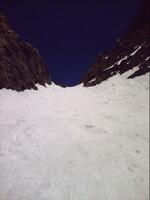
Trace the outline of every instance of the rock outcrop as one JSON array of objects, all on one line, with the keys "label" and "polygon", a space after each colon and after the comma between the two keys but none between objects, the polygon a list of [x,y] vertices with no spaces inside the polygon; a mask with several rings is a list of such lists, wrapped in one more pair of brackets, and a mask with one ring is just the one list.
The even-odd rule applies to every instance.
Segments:
[{"label": "rock outcrop", "polygon": [[45,85],[45,83],[51,83],[48,71],[40,55],[38,51],[29,44],[21,41],[17,33],[13,31],[11,27],[7,21],[4,16],[0,15],[0,89],[5,88],[20,91],[33,88],[33,89],[37,89],[36,84],[38,83],[42,85]]},{"label": "rock outcrop", "polygon": [[83,80],[84,86],[92,86],[98,84],[107,79],[117,74],[117,73],[122,74],[136,67],[137,69],[132,75],[127,78],[134,78],[134,77],[142,75],[150,71],[150,27],[149,23],[150,17],[150,2],[146,0],[145,0],[137,16],[133,21],[128,30],[119,40],[118,38],[115,48],[112,49],[97,56],[96,62],[91,66],[89,70],[85,76]]}]

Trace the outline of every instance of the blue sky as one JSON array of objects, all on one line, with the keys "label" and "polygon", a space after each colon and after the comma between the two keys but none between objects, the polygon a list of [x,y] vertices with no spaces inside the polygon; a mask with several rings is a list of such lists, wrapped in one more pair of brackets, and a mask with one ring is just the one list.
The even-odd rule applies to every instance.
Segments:
[{"label": "blue sky", "polygon": [[6,16],[13,27],[20,35],[21,39],[30,43],[39,50],[52,76],[53,81],[69,86],[76,85],[81,79],[95,59],[97,54],[111,48],[115,45],[116,39],[120,37],[124,33],[134,17],[138,12],[140,6],[141,0],[129,0],[123,1],[116,0],[88,1],[50,1],[46,0],[40,1],[18,1],[9,0],[0,2],[0,11]]}]

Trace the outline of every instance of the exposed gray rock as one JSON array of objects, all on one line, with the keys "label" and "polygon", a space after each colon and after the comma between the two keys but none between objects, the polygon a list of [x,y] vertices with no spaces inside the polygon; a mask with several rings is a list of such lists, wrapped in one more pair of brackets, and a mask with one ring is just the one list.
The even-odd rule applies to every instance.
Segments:
[{"label": "exposed gray rock", "polygon": [[150,2],[146,0],[145,0],[137,16],[133,21],[128,30],[121,38],[117,40],[117,43],[115,47],[107,52],[102,53],[98,55],[96,61],[90,68],[83,80],[84,86],[92,86],[98,84],[107,79],[117,74],[117,73],[121,74],[126,72],[131,69],[132,69],[137,66],[139,68],[133,75],[128,77],[129,78],[134,78],[134,77],[142,75],[150,71],[150,67],[149,69],[150,63],[150,27],[149,23],[150,17]]},{"label": "exposed gray rock", "polygon": [[38,83],[42,85],[45,85],[45,83],[51,83],[51,82],[48,71],[43,61],[38,51],[29,44],[21,41],[17,33],[13,31],[7,20],[1,14],[0,16],[0,89],[5,88],[20,91],[33,88],[33,89],[37,89],[38,88],[34,85]]}]

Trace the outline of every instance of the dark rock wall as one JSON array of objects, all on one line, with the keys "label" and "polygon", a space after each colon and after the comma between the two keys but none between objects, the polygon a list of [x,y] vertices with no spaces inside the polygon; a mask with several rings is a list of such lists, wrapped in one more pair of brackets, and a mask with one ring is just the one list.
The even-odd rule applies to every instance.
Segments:
[{"label": "dark rock wall", "polygon": [[145,0],[137,16],[133,21],[128,30],[121,38],[117,40],[117,42],[116,46],[112,49],[97,56],[96,62],[91,66],[89,70],[85,76],[83,80],[84,86],[92,86],[98,84],[107,79],[118,73],[120,74],[124,73],[129,70],[134,68],[134,67],[138,66],[140,68],[131,76],[127,78],[134,78],[134,77],[142,75],[150,71],[150,15],[150,5],[149,1]]},{"label": "dark rock wall", "polygon": [[43,61],[38,51],[29,44],[21,41],[17,33],[13,31],[6,19],[1,15],[0,16],[0,89],[5,88],[20,91],[33,88],[33,89],[37,89],[38,88],[34,85],[38,83],[42,85],[45,85],[45,83],[51,83],[50,79],[49,74]]}]

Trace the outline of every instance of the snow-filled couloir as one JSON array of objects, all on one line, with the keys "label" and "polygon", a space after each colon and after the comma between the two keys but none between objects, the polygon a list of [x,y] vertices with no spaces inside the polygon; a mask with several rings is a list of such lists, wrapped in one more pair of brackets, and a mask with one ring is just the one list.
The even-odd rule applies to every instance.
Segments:
[{"label": "snow-filled couloir", "polygon": [[22,93],[4,89],[0,90],[0,200],[148,200],[148,106],[149,96],[148,85],[149,79],[148,74],[133,79],[127,79],[123,76],[117,75],[104,82],[99,85],[89,88],[85,88],[81,85],[69,88],[62,88],[53,84],[46,87],[38,86],[39,90],[26,90]]}]

